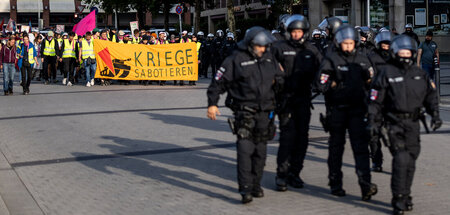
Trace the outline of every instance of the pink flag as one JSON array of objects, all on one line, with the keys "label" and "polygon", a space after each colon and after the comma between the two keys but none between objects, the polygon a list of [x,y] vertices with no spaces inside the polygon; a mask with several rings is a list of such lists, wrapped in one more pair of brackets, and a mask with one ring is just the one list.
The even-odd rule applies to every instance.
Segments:
[{"label": "pink flag", "polygon": [[96,29],[96,18],[95,11],[93,11],[84,18],[77,24],[74,27],[74,31],[77,35],[82,36],[88,31],[92,31],[95,27]]}]

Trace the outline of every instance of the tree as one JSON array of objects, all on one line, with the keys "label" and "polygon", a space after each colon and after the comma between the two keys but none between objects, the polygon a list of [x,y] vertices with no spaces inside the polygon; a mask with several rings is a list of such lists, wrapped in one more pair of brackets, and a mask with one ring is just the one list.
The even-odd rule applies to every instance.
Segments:
[{"label": "tree", "polygon": [[229,30],[234,33],[235,31],[235,22],[234,11],[234,7],[233,0],[227,0],[227,22]]}]

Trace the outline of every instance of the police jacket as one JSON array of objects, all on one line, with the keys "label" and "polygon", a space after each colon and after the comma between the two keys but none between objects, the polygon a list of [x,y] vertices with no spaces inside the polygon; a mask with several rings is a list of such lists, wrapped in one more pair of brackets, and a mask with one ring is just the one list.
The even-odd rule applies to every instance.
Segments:
[{"label": "police jacket", "polygon": [[302,44],[296,44],[289,40],[282,40],[275,43],[272,48],[272,52],[277,60],[283,68],[285,73],[285,84],[283,88],[283,93],[298,97],[306,97],[310,100],[311,92],[311,85],[318,72],[322,56],[315,46],[308,41],[306,41]]},{"label": "police jacket", "polygon": [[405,66],[398,63],[395,64],[389,64],[379,67],[379,75],[375,82],[371,86],[369,109],[369,120],[376,123],[381,122],[382,117],[382,113],[391,113],[395,114],[404,113],[418,117],[419,108],[425,107],[427,112],[432,115],[439,110],[435,83],[429,78],[425,71],[414,65],[412,66]]},{"label": "police jacket", "polygon": [[388,60],[390,60],[390,56],[388,52],[387,52],[384,54],[380,51],[376,49],[373,49],[367,56],[371,63],[374,70],[374,74],[372,75],[375,77],[377,77],[378,71],[378,67],[385,65],[386,65]]},{"label": "police jacket", "polygon": [[208,106],[217,106],[219,99],[219,95],[227,92],[231,100],[231,104],[226,104],[235,111],[247,107],[260,111],[270,111],[275,109],[275,92],[283,83],[283,73],[280,68],[278,63],[270,52],[265,52],[261,58],[254,57],[249,51],[239,49],[230,56],[226,58],[218,70],[207,91],[208,102]]},{"label": "police jacket", "polygon": [[222,53],[222,58],[224,59],[232,54],[232,53],[237,47],[237,45],[235,41],[233,40],[228,40],[224,42],[222,48],[221,55]]},{"label": "police jacket", "polygon": [[325,39],[321,38],[317,39],[313,39],[310,41],[312,45],[313,44],[321,53],[322,54],[324,54],[325,50],[328,46]]},{"label": "police jacket", "polygon": [[213,52],[214,54],[214,48],[213,50],[214,45],[212,40],[210,41],[208,40],[203,43],[202,44],[202,48],[200,49],[203,54],[202,53],[203,58],[208,59],[212,58]]},{"label": "police jacket", "polygon": [[[366,96],[369,89],[369,82],[371,78],[370,74],[373,73],[373,69],[367,57],[360,53],[356,52],[352,54],[346,54],[338,49],[336,51],[332,52],[327,55],[322,62],[319,73],[315,82],[315,86],[318,91],[324,93],[326,102],[328,106],[360,106],[366,104]],[[334,81],[337,86],[331,86]]]},{"label": "police jacket", "polygon": [[216,59],[217,60],[221,60],[220,58],[221,54],[221,52],[220,54],[223,44],[223,38],[217,37],[219,38],[214,39],[213,42],[213,48],[214,56]]}]

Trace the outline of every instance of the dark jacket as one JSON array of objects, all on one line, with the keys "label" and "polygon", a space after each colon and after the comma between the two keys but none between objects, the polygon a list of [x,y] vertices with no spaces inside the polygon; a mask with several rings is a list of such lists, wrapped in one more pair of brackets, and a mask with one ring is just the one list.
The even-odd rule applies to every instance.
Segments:
[{"label": "dark jacket", "polygon": [[[373,73],[373,69],[370,62],[366,56],[361,53],[356,52],[348,55],[338,50],[328,54],[322,62],[318,75],[316,78],[315,85],[318,91],[324,93],[327,106],[363,106],[366,104],[367,92],[369,89],[369,81]],[[333,80],[338,86],[332,87]]]},{"label": "dark jacket", "polygon": [[267,52],[260,58],[256,58],[246,50],[237,50],[232,55],[225,59],[221,66],[216,73],[216,77],[212,81],[207,91],[208,101],[208,106],[217,106],[220,94],[227,92],[231,100],[231,104],[226,104],[234,110],[244,106],[262,111],[269,111],[275,109],[275,91],[279,86],[283,84],[283,73],[280,69],[278,63],[271,53]]},{"label": "dark jacket", "polygon": [[16,58],[16,51],[17,49],[15,45],[10,48],[7,47],[7,45],[3,45],[0,54],[0,65],[3,65],[3,63],[15,63],[17,59]]},{"label": "dark jacket", "polygon": [[[45,57],[44,55],[45,45],[46,47],[46,42],[47,40],[50,44],[51,43],[51,39],[50,41],[48,41],[48,38],[44,38],[46,39],[42,40],[41,47],[41,56],[44,57]],[[56,56],[60,56],[60,53],[59,44],[53,36],[52,40],[54,40],[56,41],[54,42],[55,46],[55,52]]]},{"label": "dark jacket", "polygon": [[418,113],[420,108],[425,107],[427,112],[432,116],[439,111],[436,87],[433,81],[428,76],[425,71],[414,65],[412,66],[407,66],[392,64],[387,64],[379,68],[379,75],[375,82],[372,84],[370,97],[369,110],[369,119],[373,122],[380,124],[383,116],[382,113],[408,113],[413,115]]}]

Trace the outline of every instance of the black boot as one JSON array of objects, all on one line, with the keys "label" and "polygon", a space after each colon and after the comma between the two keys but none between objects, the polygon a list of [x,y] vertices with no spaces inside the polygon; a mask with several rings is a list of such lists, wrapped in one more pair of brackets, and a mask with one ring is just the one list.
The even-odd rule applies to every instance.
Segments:
[{"label": "black boot", "polygon": [[287,182],[286,178],[277,176],[276,178],[276,182],[277,190],[279,191],[283,191],[281,192],[287,191]]},{"label": "black boot", "polygon": [[382,172],[383,171],[382,168],[381,164],[377,164],[373,163],[372,167],[371,171],[372,169],[372,172]]},{"label": "black boot", "polygon": [[368,201],[370,200],[372,196],[376,195],[378,191],[377,189],[377,185],[372,183],[368,183],[367,185],[363,185],[361,186],[362,192],[362,200],[364,201]]},{"label": "black boot", "polygon": [[329,185],[331,189],[331,194],[336,196],[341,197],[346,196],[346,192],[345,191],[342,187],[342,180],[339,179],[339,180],[334,177],[328,177],[330,178]]},{"label": "black boot", "polygon": [[404,195],[398,194],[400,195],[394,195],[391,203],[393,207],[393,215],[403,215],[406,208],[405,199],[406,199]]},{"label": "black boot", "polygon": [[406,199],[405,204],[406,208],[405,211],[411,211],[413,210],[413,206],[412,197],[408,195]]},{"label": "black boot", "polygon": [[252,196],[256,198],[260,198],[264,197],[264,193],[263,190],[260,185],[255,185],[254,184],[253,189],[251,193]]},{"label": "black boot", "polygon": [[304,183],[300,177],[299,178],[298,174],[289,173],[289,174],[287,178],[287,184],[295,188],[302,188],[304,187]]},{"label": "black boot", "polygon": [[242,186],[244,187],[240,187],[239,191],[242,197],[241,201],[244,205],[245,204],[249,203],[253,201],[252,190],[253,189],[249,186]]}]

